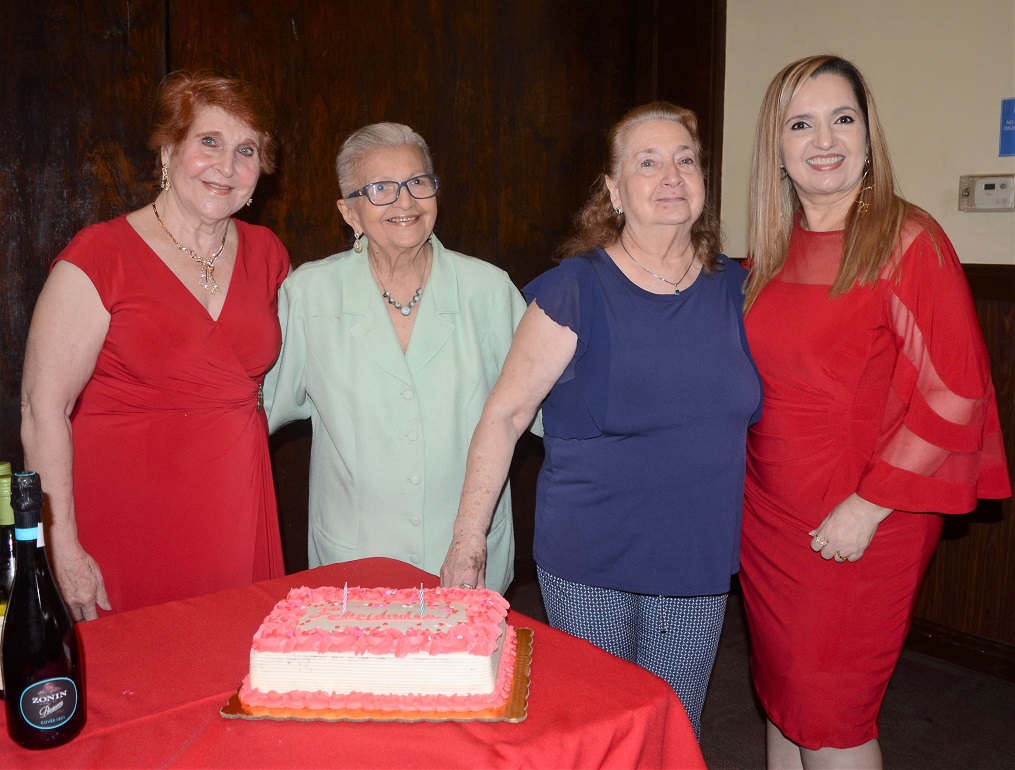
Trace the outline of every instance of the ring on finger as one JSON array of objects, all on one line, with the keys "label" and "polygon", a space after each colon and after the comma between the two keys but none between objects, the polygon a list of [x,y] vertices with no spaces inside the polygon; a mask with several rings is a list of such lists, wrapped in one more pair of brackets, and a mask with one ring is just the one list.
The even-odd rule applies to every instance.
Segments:
[{"label": "ring on finger", "polygon": [[847,561],[848,557],[840,553],[842,552],[837,551],[834,556],[836,561],[841,563]]},{"label": "ring on finger", "polygon": [[818,542],[821,547],[825,547],[828,543],[829,542],[818,535],[815,535],[813,539],[814,541]]},{"label": "ring on finger", "polygon": [[468,583],[461,583],[459,588],[468,589],[473,589],[476,587],[472,584]]}]

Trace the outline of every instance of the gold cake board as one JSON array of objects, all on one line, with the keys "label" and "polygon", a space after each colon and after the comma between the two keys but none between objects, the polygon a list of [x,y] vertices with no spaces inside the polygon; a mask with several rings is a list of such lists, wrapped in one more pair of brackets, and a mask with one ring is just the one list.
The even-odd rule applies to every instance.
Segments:
[{"label": "gold cake board", "polygon": [[399,711],[368,709],[334,709],[272,708],[244,705],[238,698],[239,687],[219,712],[224,718],[317,721],[393,721],[397,722],[494,721],[519,722],[526,718],[530,679],[533,630],[528,628],[516,628],[516,656],[511,691],[506,702],[498,707],[476,711]]}]

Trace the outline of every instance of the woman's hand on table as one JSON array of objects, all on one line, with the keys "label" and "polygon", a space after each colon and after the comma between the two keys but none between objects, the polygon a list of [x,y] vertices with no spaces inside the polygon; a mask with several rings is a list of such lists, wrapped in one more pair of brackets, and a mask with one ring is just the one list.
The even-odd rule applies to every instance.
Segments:
[{"label": "woman's hand on table", "polygon": [[455,535],[440,571],[441,585],[449,587],[485,588],[485,568],[487,555],[486,540],[484,535],[463,534]]},{"label": "woman's hand on table", "polygon": [[65,603],[74,621],[93,620],[98,618],[97,606],[107,611],[111,609],[100,568],[93,558],[87,553],[76,539],[66,543],[53,542],[51,537],[50,544],[53,554],[53,564],[54,574]]},{"label": "woman's hand on table", "polygon": [[860,559],[872,541],[879,524],[894,510],[868,502],[854,492],[831,511],[817,528],[808,533],[811,538],[810,546],[813,551],[817,552],[826,560],[835,559],[836,563],[854,562]]}]

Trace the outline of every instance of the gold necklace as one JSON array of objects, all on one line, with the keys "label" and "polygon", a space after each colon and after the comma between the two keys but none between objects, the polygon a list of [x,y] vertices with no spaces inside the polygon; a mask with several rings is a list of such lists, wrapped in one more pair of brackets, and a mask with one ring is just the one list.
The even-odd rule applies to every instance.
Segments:
[{"label": "gold necklace", "polygon": [[681,277],[675,282],[669,280],[651,271],[636,260],[627,248],[622,237],[619,240],[623,249],[635,264],[644,271],[659,280],[669,285],[674,287],[674,295],[678,296],[682,293],[678,286],[686,277],[695,261],[696,257],[693,255],[687,267]]},{"label": "gold necklace", "polygon": [[214,278],[215,261],[223,253],[228,232],[228,222],[219,247],[215,253],[207,258],[202,257],[193,250],[179,243],[172,234],[165,226],[161,219],[155,203],[151,204],[155,216],[160,228],[164,230],[178,250],[188,255],[193,259],[201,263],[202,266],[198,284],[205,290],[214,294],[220,288]]}]

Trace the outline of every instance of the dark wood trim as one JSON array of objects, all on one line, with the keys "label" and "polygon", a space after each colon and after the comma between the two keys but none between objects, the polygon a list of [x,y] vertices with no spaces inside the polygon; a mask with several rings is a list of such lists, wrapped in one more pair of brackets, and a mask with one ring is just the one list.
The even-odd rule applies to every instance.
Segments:
[{"label": "dark wood trim", "polygon": [[711,120],[708,137],[703,137],[708,149],[709,159],[709,194],[717,217],[722,217],[721,204],[724,119],[727,7],[726,0],[715,0],[712,9],[712,60],[709,72],[711,81],[709,89]]},{"label": "dark wood trim", "polygon": [[975,299],[982,300],[998,300],[1015,301],[1015,265],[999,264],[971,264],[963,264],[964,271]]},{"label": "dark wood trim", "polygon": [[955,664],[1015,682],[1015,646],[991,641],[968,634],[956,631],[939,624],[915,618],[906,642],[907,649],[940,658]]},{"label": "dark wood trim", "polygon": [[[1011,544],[1015,543],[1015,502],[1008,500],[981,500],[976,511],[967,516],[946,517],[945,531],[923,582],[907,648],[1015,682],[1015,618],[1011,610],[1015,596],[1015,561]],[[983,264],[962,265],[972,293],[990,360],[1010,473],[1015,472],[1015,346],[1010,330],[1015,322],[1015,265]]]}]

